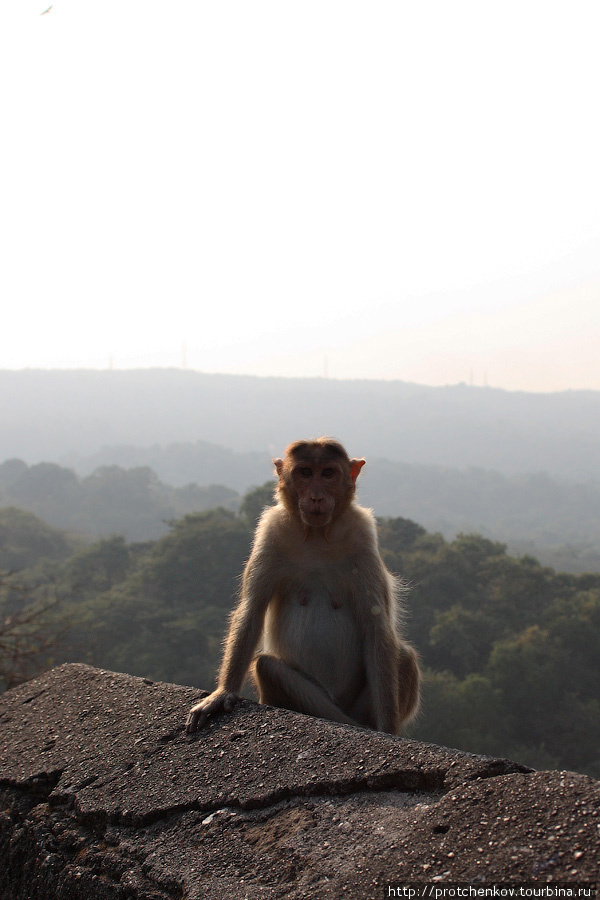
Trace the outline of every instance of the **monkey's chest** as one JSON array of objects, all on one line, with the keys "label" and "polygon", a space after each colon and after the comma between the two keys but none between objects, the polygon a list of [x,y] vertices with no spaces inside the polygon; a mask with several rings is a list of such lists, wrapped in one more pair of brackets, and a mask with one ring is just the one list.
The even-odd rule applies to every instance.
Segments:
[{"label": "monkey's chest", "polygon": [[315,678],[326,687],[334,698],[345,695],[353,684],[359,685],[364,676],[361,642],[350,604],[346,599],[323,588],[313,588],[300,587],[290,589],[286,594],[275,599],[268,611],[265,624],[264,649]]}]

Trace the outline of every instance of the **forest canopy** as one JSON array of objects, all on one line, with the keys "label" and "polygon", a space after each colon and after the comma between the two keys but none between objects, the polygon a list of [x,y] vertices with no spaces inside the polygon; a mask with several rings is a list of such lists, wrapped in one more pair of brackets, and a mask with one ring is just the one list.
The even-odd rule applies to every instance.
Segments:
[{"label": "forest canopy", "polygon": [[[0,506],[13,506],[33,513],[54,527],[101,538],[116,532],[133,541],[159,538],[168,531],[168,520],[219,506],[236,511],[257,478],[267,477],[272,467],[268,454],[238,453],[200,441],[147,448],[126,447],[106,448],[80,471],[46,462],[29,465],[17,458],[0,463]],[[493,471],[473,468],[462,470],[379,459],[369,461],[360,482],[360,501],[382,515],[394,517],[400,513],[451,539],[461,532],[475,532],[506,543],[517,556],[528,552],[556,568],[572,572],[600,571],[600,486],[596,481],[584,484],[560,482],[542,473],[509,476]]]},{"label": "forest canopy", "polygon": [[[600,574],[563,574],[543,566],[530,556],[510,557],[504,545],[469,533],[448,541],[404,517],[379,520],[382,552],[389,569],[402,575],[408,586],[408,636],[420,652],[425,673],[423,712],[409,736],[471,751],[507,756],[539,768],[570,768],[600,777],[600,680],[598,676],[598,648],[600,644]],[[189,514],[170,522],[168,533],[156,540],[133,543],[116,534],[82,547],[29,514],[13,510],[0,511],[1,566],[17,564],[22,593],[3,589],[1,616],[20,611],[54,580],[60,600],[60,618],[70,624],[67,640],[48,662],[78,661],[146,677],[212,689],[222,643],[259,510],[271,500],[272,482],[247,494],[238,513],[222,507]]]}]

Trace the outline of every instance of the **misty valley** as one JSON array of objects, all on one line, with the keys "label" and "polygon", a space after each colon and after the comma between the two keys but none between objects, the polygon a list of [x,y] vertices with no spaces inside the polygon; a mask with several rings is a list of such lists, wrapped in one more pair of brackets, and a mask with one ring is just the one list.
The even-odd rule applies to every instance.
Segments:
[{"label": "misty valley", "polygon": [[[48,524],[92,539],[119,533],[132,542],[159,538],[168,531],[170,521],[186,514],[220,507],[237,512],[245,492],[257,483],[256,475],[269,477],[271,466],[266,454],[235,454],[213,444],[185,444],[148,447],[122,446],[106,449],[90,458],[78,460],[78,470],[55,463],[26,464],[23,460],[13,459],[0,463],[0,507],[11,506],[34,513]],[[360,501],[382,515],[408,517],[450,540],[460,533],[476,532],[488,538],[503,541],[514,554],[529,553],[553,568],[576,573],[600,570],[600,483],[578,484],[555,480],[544,474],[514,476],[474,468],[463,470],[397,462],[369,458],[359,490]],[[220,479],[217,483],[194,484],[193,477]]]},{"label": "misty valley", "polygon": [[[425,677],[423,710],[409,736],[477,752],[506,756],[539,768],[569,768],[599,777],[600,697],[597,673],[597,649],[600,644],[600,574],[564,574],[543,566],[531,556],[510,557],[504,545],[476,535],[464,535],[449,541],[406,518],[379,519],[381,549],[387,567],[403,576],[409,586],[407,634],[421,654]],[[259,513],[272,497],[271,483],[246,493],[236,512],[222,507],[189,514],[171,521],[162,537],[133,542],[118,534],[90,542],[77,535],[53,528],[32,513],[8,507],[0,511],[0,600],[2,608],[0,677],[4,688],[62,661],[78,661],[146,677],[212,689],[221,653],[221,644]]]},{"label": "misty valley", "polygon": [[377,513],[384,563],[408,583],[406,637],[420,650],[425,677],[423,710],[409,734],[420,739],[516,760],[540,768],[568,768],[600,777],[600,687],[597,672],[600,637],[600,398],[594,391],[533,396],[462,386],[436,389],[401,383],[239,378],[169,370],[140,372],[0,372],[0,673],[2,689],[64,661],[77,661],[155,679],[212,689],[227,625],[259,512],[273,500],[272,458],[298,434],[333,433],[368,460],[358,488],[359,501]]}]

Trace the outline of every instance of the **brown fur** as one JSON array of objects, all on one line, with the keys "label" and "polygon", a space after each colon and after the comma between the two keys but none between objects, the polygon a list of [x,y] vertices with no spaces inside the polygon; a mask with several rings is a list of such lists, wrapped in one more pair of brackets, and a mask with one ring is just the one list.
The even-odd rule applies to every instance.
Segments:
[{"label": "brown fur", "polygon": [[[208,715],[232,708],[250,666],[262,702],[341,722],[360,725],[397,734],[417,710],[419,702],[419,670],[416,652],[400,638],[401,590],[398,580],[388,572],[380,556],[373,515],[354,501],[356,480],[365,460],[349,458],[341,444],[326,437],[314,441],[298,441],[288,446],[284,458],[273,460],[279,477],[276,506],[266,509],[257,526],[252,552],[243,575],[241,598],[231,620],[216,690],[190,710],[187,726],[189,733],[204,725]],[[262,637],[263,652],[250,664]]]}]

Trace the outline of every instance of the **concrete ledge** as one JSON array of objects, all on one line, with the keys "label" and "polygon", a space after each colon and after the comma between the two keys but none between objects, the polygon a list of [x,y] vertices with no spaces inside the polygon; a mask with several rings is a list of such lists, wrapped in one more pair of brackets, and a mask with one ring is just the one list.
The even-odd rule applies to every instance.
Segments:
[{"label": "concrete ledge", "polygon": [[473,755],[310,718],[243,701],[230,716],[220,716],[192,738],[183,731],[187,711],[200,692],[78,665],[64,665],[0,697],[0,782],[3,812],[0,818],[0,897],[5,898],[74,898],[369,897],[382,896],[385,882],[432,881],[595,881],[600,867],[600,786],[593,779],[571,773],[535,773],[511,761]]}]

